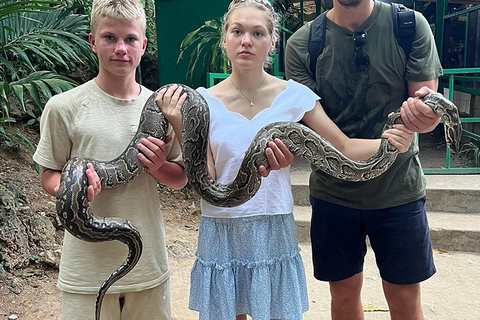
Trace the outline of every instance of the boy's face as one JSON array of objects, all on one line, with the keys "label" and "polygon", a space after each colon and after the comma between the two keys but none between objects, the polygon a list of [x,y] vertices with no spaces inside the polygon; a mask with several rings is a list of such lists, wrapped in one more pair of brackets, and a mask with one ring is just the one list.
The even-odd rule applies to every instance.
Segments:
[{"label": "boy's face", "polygon": [[99,68],[101,73],[105,72],[113,76],[127,76],[135,72],[136,68],[140,62],[141,58],[145,51],[147,42],[140,24],[135,20],[129,20],[117,19],[109,17],[105,17],[100,20],[94,33],[89,35],[89,41],[93,52],[97,54],[99,61]]}]

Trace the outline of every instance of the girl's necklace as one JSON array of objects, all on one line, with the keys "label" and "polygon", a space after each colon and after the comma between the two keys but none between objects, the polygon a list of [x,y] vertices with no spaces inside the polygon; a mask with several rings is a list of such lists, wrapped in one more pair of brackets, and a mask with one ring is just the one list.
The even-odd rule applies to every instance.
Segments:
[{"label": "girl's necklace", "polygon": [[236,89],[243,97],[249,101],[249,106],[252,107],[254,106],[254,101],[253,101],[258,93],[262,87],[266,79],[266,74],[265,76],[257,90],[254,95],[252,99],[248,98],[234,83],[232,78],[230,78],[231,82]]}]

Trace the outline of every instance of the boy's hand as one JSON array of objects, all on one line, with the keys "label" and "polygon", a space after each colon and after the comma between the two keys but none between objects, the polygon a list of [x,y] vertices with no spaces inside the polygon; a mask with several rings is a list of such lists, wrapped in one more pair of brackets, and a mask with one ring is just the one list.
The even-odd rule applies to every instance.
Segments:
[{"label": "boy's hand", "polygon": [[[100,179],[93,166],[91,163],[88,163],[86,172],[87,180],[89,185],[87,191],[87,198],[89,202],[93,201],[94,198],[100,193],[101,189]],[[57,190],[58,192],[58,188],[57,186]]]},{"label": "boy's hand", "polygon": [[392,129],[386,130],[382,135],[383,138],[387,139],[393,146],[397,148],[399,153],[404,153],[409,149],[414,137],[414,132],[408,129],[405,125],[401,124],[395,124]]},{"label": "boy's hand", "polygon": [[291,153],[284,143],[280,139],[276,139],[268,143],[269,147],[265,151],[267,159],[269,163],[269,167],[265,168],[263,165],[259,167],[259,172],[263,177],[267,177],[272,170],[278,170],[286,167],[292,164],[294,161],[295,156]]},{"label": "boy's hand", "polygon": [[171,141],[172,137],[167,135],[165,141],[152,137],[142,139],[140,144],[138,145],[138,149],[142,152],[138,154],[138,158],[147,168],[147,172],[151,173],[156,171],[161,168],[166,161],[167,148],[167,144]]}]

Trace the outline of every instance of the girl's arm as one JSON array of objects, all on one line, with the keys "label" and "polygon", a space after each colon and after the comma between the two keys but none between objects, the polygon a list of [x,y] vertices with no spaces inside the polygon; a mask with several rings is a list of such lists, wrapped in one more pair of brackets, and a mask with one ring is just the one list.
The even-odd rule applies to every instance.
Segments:
[{"label": "girl's arm", "polygon": [[[356,161],[365,160],[374,155],[378,149],[380,144],[380,139],[364,139],[348,138],[327,115],[318,101],[315,108],[305,114],[302,120],[306,125],[315,131],[346,156],[352,160]],[[413,132],[408,129],[403,125],[394,125],[394,128],[386,131],[382,136],[385,138],[402,153],[408,150],[413,139]]]}]

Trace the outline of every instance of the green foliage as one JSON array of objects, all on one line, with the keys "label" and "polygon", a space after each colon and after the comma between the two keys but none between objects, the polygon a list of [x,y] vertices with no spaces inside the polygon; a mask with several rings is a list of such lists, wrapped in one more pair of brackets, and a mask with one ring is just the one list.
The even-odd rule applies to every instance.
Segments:
[{"label": "green foliage", "polygon": [[472,142],[470,142],[463,144],[459,153],[461,155],[472,157],[474,161],[476,167],[480,167],[480,147],[476,145],[476,144]]},{"label": "green foliage", "polygon": [[192,86],[194,82],[194,72],[200,67],[204,74],[208,72],[213,73],[228,73],[228,59],[224,53],[222,46],[222,27],[220,19],[211,20],[205,21],[203,25],[186,35],[180,46],[180,53],[177,60],[177,66],[183,58],[186,53],[190,51],[188,62],[187,75],[187,79],[188,77]]},{"label": "green foliage", "polygon": [[156,33],[155,10],[155,5],[154,1],[143,0],[144,4],[147,21],[146,19],[146,36],[148,40],[147,52],[154,56],[157,56],[157,48]]},{"label": "green foliage", "polygon": [[[190,85],[194,85],[194,75],[198,70],[204,78],[207,73],[225,73],[229,72],[229,61],[222,47],[222,18],[216,18],[216,19],[205,21],[203,25],[187,34],[180,45],[180,50],[176,65],[177,67],[188,53],[187,79],[189,79]],[[282,22],[281,31],[290,34],[299,27],[298,22],[299,10],[295,8],[291,0],[275,0],[272,2],[275,9],[280,15]]]},{"label": "green foliage", "polygon": [[[65,2],[44,0],[30,1],[0,0],[0,104],[1,108],[0,127],[0,138],[8,145],[22,144],[33,150],[31,142],[24,136],[18,133],[10,133],[5,126],[17,120],[10,116],[12,104],[19,105],[22,111],[32,118],[28,123],[35,123],[42,112],[44,101],[53,95],[73,88],[78,83],[60,74],[67,74],[77,68],[82,63],[96,69],[96,57],[91,51],[88,41],[87,42],[89,29],[88,16],[74,12],[79,6],[65,6]],[[33,108],[28,109],[26,101],[33,101]]]}]

